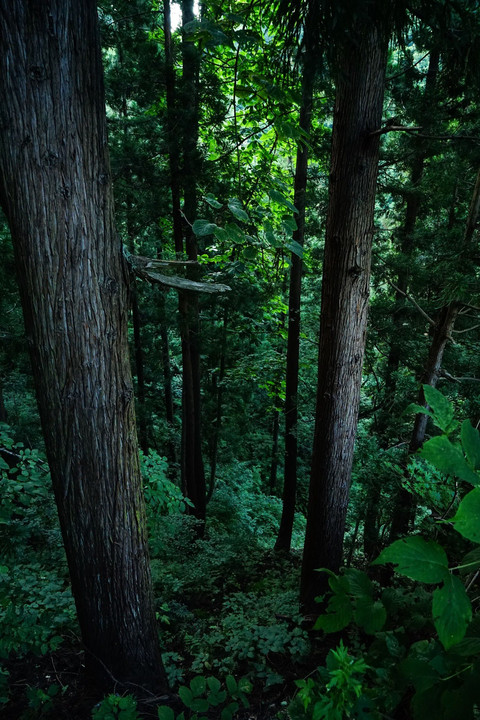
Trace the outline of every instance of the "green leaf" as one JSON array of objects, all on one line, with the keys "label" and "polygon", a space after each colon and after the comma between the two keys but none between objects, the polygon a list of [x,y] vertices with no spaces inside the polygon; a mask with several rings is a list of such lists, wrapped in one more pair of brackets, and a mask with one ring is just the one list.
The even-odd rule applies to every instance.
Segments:
[{"label": "green leaf", "polygon": [[172,708],[166,705],[163,705],[158,707],[157,711],[159,720],[175,720],[175,717],[174,712]]},{"label": "green leaf", "polygon": [[480,434],[478,430],[472,426],[471,422],[467,419],[462,423],[461,430],[461,438],[463,449],[473,469],[475,470],[480,468]]},{"label": "green leaf", "polygon": [[373,601],[373,587],[372,583],[364,571],[362,571],[355,568],[349,568],[344,571],[344,576],[348,582],[348,588],[350,593],[356,598],[369,598]]},{"label": "green leaf", "polygon": [[442,431],[447,432],[449,431],[454,415],[454,410],[453,406],[445,396],[435,388],[425,383],[423,387],[424,394],[426,401],[433,411],[433,419],[435,423]]},{"label": "green leaf", "polygon": [[192,700],[191,706],[191,710],[195,712],[199,712],[204,713],[208,712],[209,708],[209,704],[208,700],[204,698],[197,697]]},{"label": "green leaf", "polygon": [[352,619],[353,615],[353,610],[350,598],[344,594],[333,595],[328,604],[327,613],[320,615],[315,624],[313,629],[320,629],[327,633],[336,632],[346,627]]},{"label": "green leaf", "polygon": [[219,680],[215,677],[211,676],[207,678],[207,683],[209,688],[212,692],[216,693],[220,690],[221,686],[221,684]]},{"label": "green leaf", "polygon": [[178,693],[182,701],[187,708],[191,708],[194,698],[193,694],[190,689],[185,686],[180,686]]},{"label": "green leaf", "polygon": [[396,541],[386,548],[372,564],[379,564],[391,562],[397,565],[396,571],[405,576],[424,583],[437,583],[449,577],[447,557],[443,548],[433,541],[426,541],[417,535]]},{"label": "green leaf", "polygon": [[10,469],[8,464],[4,459],[0,457],[0,469],[9,471],[8,470]]},{"label": "green leaf", "polygon": [[248,214],[243,210],[241,202],[235,198],[234,199],[230,199],[228,203],[228,207],[236,219],[246,222],[250,221]]},{"label": "green leaf", "polygon": [[373,634],[381,630],[385,623],[387,618],[387,613],[382,601],[374,601],[366,596],[357,600],[355,614],[355,620],[364,630],[368,634]]},{"label": "green leaf", "polygon": [[233,695],[237,692],[238,688],[237,683],[235,679],[232,675],[228,675],[226,678],[226,684],[228,691],[231,695]]},{"label": "green leaf", "polygon": [[419,452],[421,456],[430,462],[439,470],[448,474],[456,476],[474,485],[480,485],[480,476],[473,472],[466,462],[461,450],[450,441],[446,435],[440,435],[432,438],[425,443]]},{"label": "green leaf", "polygon": [[288,249],[294,254],[301,258],[303,258],[304,248],[297,242],[293,240],[292,240],[286,244],[287,249]]},{"label": "green leaf", "polygon": [[212,207],[215,209],[221,209],[222,207],[222,203],[221,203],[217,200],[213,194],[210,193],[205,196],[204,195],[204,200]]},{"label": "green leaf", "polygon": [[480,638],[476,637],[465,637],[459,642],[454,645],[450,648],[451,652],[462,657],[468,657],[473,656],[480,655]]},{"label": "green leaf", "polygon": [[199,237],[202,237],[213,234],[216,229],[217,229],[217,225],[206,220],[202,219],[199,219],[194,221],[192,228],[194,233]]},{"label": "green leaf", "polygon": [[407,407],[403,412],[403,414],[412,414],[410,413],[429,415],[427,416],[433,417],[433,413],[425,406],[420,405],[416,403],[410,403]]},{"label": "green leaf", "polygon": [[455,529],[464,537],[475,542],[480,543],[480,489],[476,488],[464,497],[459,506],[455,515],[451,521],[454,525]]},{"label": "green leaf", "polygon": [[456,576],[450,574],[442,587],[434,590],[432,608],[434,624],[441,642],[446,650],[462,640],[472,616],[472,608],[464,586]]},{"label": "green leaf", "polygon": [[273,201],[278,203],[291,210],[292,212],[297,213],[298,211],[291,201],[290,201],[281,193],[275,189],[271,189],[268,194]]},{"label": "green leaf", "polygon": [[193,694],[193,696],[198,697],[204,694],[206,690],[207,682],[204,676],[199,675],[194,677],[190,682],[190,688]]}]

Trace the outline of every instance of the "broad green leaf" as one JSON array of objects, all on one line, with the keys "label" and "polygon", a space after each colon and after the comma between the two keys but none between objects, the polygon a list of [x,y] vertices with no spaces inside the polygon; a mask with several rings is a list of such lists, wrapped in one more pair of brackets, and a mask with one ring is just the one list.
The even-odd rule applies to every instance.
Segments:
[{"label": "broad green leaf", "polygon": [[454,575],[449,575],[443,586],[434,590],[432,608],[434,624],[441,642],[446,650],[462,640],[472,616],[472,608],[464,586],[460,580]]},{"label": "broad green leaf", "polygon": [[190,683],[190,688],[194,696],[197,697],[204,694],[206,690],[207,681],[204,676],[199,675],[193,678]]},{"label": "broad green leaf", "polygon": [[187,708],[191,708],[194,698],[193,694],[189,688],[185,686],[180,686],[178,692],[179,695],[182,701]]},{"label": "broad green leaf", "polygon": [[381,601],[374,601],[368,597],[362,597],[357,600],[355,614],[355,620],[364,630],[368,634],[373,634],[381,630],[386,621],[387,615],[386,609]]},{"label": "broad green leaf", "polygon": [[216,209],[218,209],[222,208],[222,203],[221,203],[217,200],[213,194],[209,193],[204,198],[205,201],[212,207]]},{"label": "broad green leaf", "polygon": [[426,541],[418,536],[412,536],[396,541],[386,548],[372,564],[393,563],[397,565],[396,571],[405,576],[424,583],[437,583],[449,577],[447,557],[443,548],[433,541]]},{"label": "broad green leaf", "polygon": [[209,703],[213,708],[225,702],[226,698],[226,693],[223,689],[222,691],[217,691],[213,692],[213,691],[207,694],[207,699]]},{"label": "broad green leaf", "polygon": [[271,189],[268,194],[273,201],[278,203],[291,210],[292,212],[297,213],[298,211],[291,201],[290,201],[281,193],[275,189]]},{"label": "broad green leaf", "polygon": [[303,258],[303,254],[304,250],[302,246],[297,242],[293,240],[292,240],[286,244],[287,249],[288,249],[294,254],[301,258]]},{"label": "broad green leaf", "polygon": [[0,469],[9,471],[9,466],[7,462],[2,458],[0,456]]},{"label": "broad green leaf", "polygon": [[454,525],[455,529],[464,537],[475,542],[480,543],[480,489],[476,488],[464,497],[459,506],[455,515],[451,521]]},{"label": "broad green leaf", "polygon": [[349,592],[356,598],[368,598],[373,599],[373,587],[372,583],[364,571],[362,571],[355,568],[347,568],[344,573],[344,576],[348,582]]},{"label": "broad green leaf", "polygon": [[475,569],[480,566],[480,547],[476,547],[464,555],[459,564],[459,569],[467,572],[467,573],[471,572]]},{"label": "broad green leaf", "polygon": [[339,594],[332,597],[328,604],[327,613],[320,615],[315,624],[313,629],[320,629],[327,633],[336,632],[346,627],[352,619],[353,615],[353,610],[351,600],[347,595]]},{"label": "broad green leaf", "polygon": [[450,648],[451,652],[461,656],[462,657],[468,657],[473,656],[480,655],[480,638],[476,637],[465,637],[459,642],[454,645]]},{"label": "broad green leaf", "polygon": [[425,383],[423,387],[424,394],[426,401],[433,411],[433,418],[436,425],[444,432],[448,432],[454,416],[454,410],[453,406],[445,396],[435,388]]},{"label": "broad green leaf", "polygon": [[251,693],[253,689],[253,685],[251,681],[246,677],[243,677],[239,679],[238,684],[238,689],[243,693],[249,694]]},{"label": "broad green leaf", "polygon": [[217,225],[206,220],[202,219],[197,219],[199,220],[195,220],[192,227],[194,232],[198,237],[202,237],[213,234],[216,229],[217,229]]},{"label": "broad green leaf", "polygon": [[212,692],[216,693],[220,690],[221,686],[221,684],[217,677],[211,676],[207,678],[207,683],[209,688]]},{"label": "broad green leaf", "polygon": [[462,446],[473,469],[475,470],[480,468],[480,434],[478,430],[472,426],[471,422],[467,419],[462,423],[461,430],[461,436]]},{"label": "broad green leaf", "polygon": [[248,214],[243,210],[241,202],[235,198],[234,199],[230,199],[228,203],[228,207],[236,219],[246,222],[250,221]]},{"label": "broad green leaf", "polygon": [[411,681],[417,691],[423,691],[433,686],[439,679],[438,671],[433,667],[431,663],[426,660],[410,656],[399,663],[399,669],[400,673]]},{"label": "broad green leaf", "polygon": [[480,477],[470,469],[460,449],[451,442],[446,435],[442,435],[433,437],[424,444],[419,453],[424,458],[430,462],[439,470],[448,474],[456,476],[473,485],[480,485]]},{"label": "broad green leaf", "polygon": [[157,711],[159,720],[175,720],[175,716],[174,712],[172,708],[166,705],[163,705],[158,707]]},{"label": "broad green leaf", "polygon": [[426,407],[415,403],[410,403],[404,411],[403,414],[409,414],[413,413],[418,414],[423,414],[427,415],[431,417],[433,416],[432,412]]},{"label": "broad green leaf", "polygon": [[233,695],[237,692],[238,688],[237,683],[235,679],[232,675],[228,675],[226,678],[226,684],[228,691],[231,695]]},{"label": "broad green leaf", "polygon": [[191,709],[195,712],[206,713],[209,709],[209,703],[207,699],[199,697],[195,697],[192,701],[191,705]]}]

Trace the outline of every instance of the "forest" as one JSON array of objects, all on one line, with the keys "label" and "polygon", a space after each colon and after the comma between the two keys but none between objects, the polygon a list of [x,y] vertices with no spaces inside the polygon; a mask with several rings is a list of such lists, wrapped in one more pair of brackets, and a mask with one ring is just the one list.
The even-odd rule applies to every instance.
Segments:
[{"label": "forest", "polygon": [[480,3],[476,0],[269,0],[1,0],[0,19],[0,717],[6,720],[349,720],[478,720],[480,716],[480,253]]}]

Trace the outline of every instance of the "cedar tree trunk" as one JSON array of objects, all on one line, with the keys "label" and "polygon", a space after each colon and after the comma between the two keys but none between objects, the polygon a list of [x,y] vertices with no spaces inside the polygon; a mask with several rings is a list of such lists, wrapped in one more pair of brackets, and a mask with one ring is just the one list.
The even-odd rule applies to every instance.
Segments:
[{"label": "cedar tree trunk", "polygon": [[378,166],[379,135],[371,135],[381,124],[386,56],[386,43],[374,21],[365,24],[353,39],[345,39],[339,55],[333,130],[329,198],[324,261],[319,349],[319,369],[314,440],[307,523],[301,582],[301,603],[306,611],[315,611],[314,598],[326,588],[326,574],[317,572],[317,568],[328,568],[336,573],[340,567],[358,413],[368,306],[374,207]]},{"label": "cedar tree trunk", "polygon": [[127,281],[120,244],[114,231],[113,198],[107,150],[102,69],[95,0],[4,0],[0,8],[0,196],[12,233],[27,335],[30,342],[40,415],[88,668],[105,685],[133,682],[157,691],[166,688],[161,662],[152,595],[136,437],[133,393],[127,346]]}]

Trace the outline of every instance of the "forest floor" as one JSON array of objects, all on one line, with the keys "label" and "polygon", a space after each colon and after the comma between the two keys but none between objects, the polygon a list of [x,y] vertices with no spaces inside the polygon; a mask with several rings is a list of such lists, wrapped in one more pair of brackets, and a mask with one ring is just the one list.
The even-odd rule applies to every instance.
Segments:
[{"label": "forest floor", "polygon": [[[41,656],[30,655],[4,662],[4,667],[10,672],[10,703],[0,711],[2,720],[36,720],[40,718],[51,718],[57,720],[91,720],[94,707],[102,701],[104,694],[89,683],[85,675],[84,654],[79,639],[72,635],[57,650]],[[265,689],[260,682],[254,683],[252,692],[249,696],[249,707],[239,711],[235,717],[239,719],[246,718],[250,720],[271,720],[286,712],[286,707],[295,692],[294,680],[306,672],[307,668],[294,667],[288,658],[283,658],[283,668],[284,682]],[[173,691],[165,698],[138,697],[138,717],[145,719],[158,718],[157,707],[161,704],[167,704],[172,707],[176,715],[185,709],[180,703],[178,695]],[[216,718],[214,708],[207,717]],[[55,694],[50,696],[51,688],[56,688]],[[119,687],[118,695],[124,694]],[[315,665],[312,658],[312,671]]]}]

